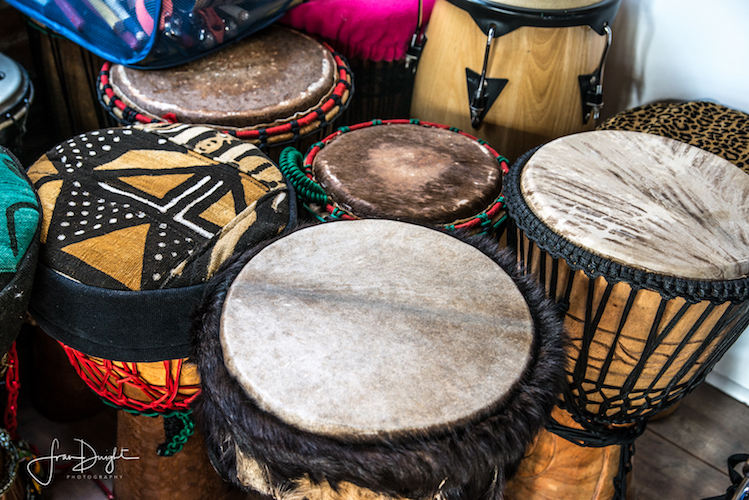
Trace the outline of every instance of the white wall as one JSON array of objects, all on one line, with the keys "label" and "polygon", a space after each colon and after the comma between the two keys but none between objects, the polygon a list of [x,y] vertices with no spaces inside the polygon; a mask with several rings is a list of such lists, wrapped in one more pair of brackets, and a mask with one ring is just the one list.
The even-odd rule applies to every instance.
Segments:
[{"label": "white wall", "polygon": [[[618,111],[659,100],[709,100],[749,113],[749,0],[622,0],[621,8],[613,25],[614,39],[604,75],[604,90],[605,106],[602,115],[604,119]],[[737,399],[749,404],[749,332],[745,332],[708,377],[708,382]]]}]

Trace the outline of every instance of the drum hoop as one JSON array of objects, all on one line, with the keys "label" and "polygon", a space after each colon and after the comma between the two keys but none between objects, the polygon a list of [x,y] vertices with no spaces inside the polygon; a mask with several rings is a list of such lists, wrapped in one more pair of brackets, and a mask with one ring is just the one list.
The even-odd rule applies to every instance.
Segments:
[{"label": "drum hoop", "polygon": [[659,274],[610,261],[575,244],[551,230],[546,224],[537,217],[524,200],[520,188],[522,171],[529,160],[543,146],[539,146],[522,155],[515,163],[506,177],[504,185],[507,209],[511,218],[517,227],[542,250],[554,258],[562,258],[573,271],[582,270],[591,280],[601,276],[613,284],[622,281],[637,289],[645,288],[655,291],[667,300],[679,297],[694,303],[706,300],[716,303],[722,303],[728,301],[743,301],[749,299],[749,277],[727,280],[695,280]]},{"label": "drum hoop", "polygon": [[[280,168],[293,185],[299,196],[305,200],[307,209],[321,221],[342,220],[354,220],[360,218],[330,198],[314,177],[312,165],[317,154],[329,143],[339,136],[348,132],[375,126],[408,124],[421,126],[427,128],[436,128],[446,130],[460,134],[478,143],[486,148],[499,165],[503,176],[509,171],[509,162],[485,141],[470,135],[454,127],[422,121],[415,119],[394,119],[390,120],[375,120],[341,128],[311,146],[304,160],[303,168],[307,181],[300,180],[298,176],[291,174],[289,165],[281,160]],[[496,199],[485,209],[474,216],[439,225],[451,231],[460,230],[474,230],[480,228],[479,235],[497,228],[505,222],[507,216],[503,212],[505,201],[504,196],[501,192]],[[310,193],[310,186],[317,195]]]},{"label": "drum hoop", "polygon": [[468,12],[483,32],[487,34],[491,25],[495,25],[495,36],[502,36],[518,28],[526,26],[533,27],[567,27],[588,25],[600,35],[605,35],[604,27],[612,23],[620,6],[621,0],[604,0],[598,4],[571,9],[555,10],[540,10],[497,4],[483,0],[446,0],[457,7]]},{"label": "drum hoop", "polygon": [[[281,146],[294,143],[324,128],[342,114],[349,106],[353,92],[353,74],[347,59],[325,42],[319,41],[332,55],[336,64],[337,81],[330,96],[315,107],[307,111],[300,117],[278,125],[266,126],[255,126],[239,128],[206,124],[206,125],[257,145],[266,146]],[[122,119],[110,112],[121,125],[131,125],[136,122],[145,123],[178,123],[177,117],[170,114],[161,117],[157,117],[141,109],[126,104],[115,92],[110,80],[111,62],[105,62],[97,78],[97,93],[99,102],[107,110],[118,109],[122,115]]]},{"label": "drum hoop", "polygon": [[4,130],[9,127],[15,125],[22,130],[24,126],[17,123],[22,121],[27,114],[34,97],[34,87],[25,69],[21,68],[24,76],[25,90],[18,100],[0,114],[0,119],[5,118],[5,120],[0,122],[0,131]]}]

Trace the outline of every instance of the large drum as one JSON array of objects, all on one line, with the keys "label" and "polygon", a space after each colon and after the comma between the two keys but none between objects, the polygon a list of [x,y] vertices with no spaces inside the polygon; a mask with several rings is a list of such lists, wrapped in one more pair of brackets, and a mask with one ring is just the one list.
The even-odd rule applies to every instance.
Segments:
[{"label": "large drum", "polygon": [[30,105],[34,94],[34,87],[26,71],[20,64],[4,54],[0,53],[0,144],[8,148],[16,148],[18,140],[22,137],[26,130],[26,122]]},{"label": "large drum", "polygon": [[423,32],[429,20],[435,0],[382,0],[375,2],[367,0],[308,0],[289,10],[280,21],[304,32],[320,37],[348,59],[355,77],[356,91],[351,104],[342,118],[343,124],[351,125],[374,119],[408,119],[413,88],[414,75],[419,52],[423,46]]},{"label": "large drum", "polygon": [[319,220],[351,219],[371,217],[397,219],[458,229],[502,235],[506,218],[501,190],[503,174],[508,171],[508,161],[485,143],[459,131],[440,125],[404,120],[366,122],[341,129],[310,148],[302,165],[302,155],[291,149],[284,151],[281,164],[305,207]]},{"label": "large drum", "polygon": [[[637,132],[595,131],[560,138],[522,157],[510,171],[505,186],[509,214],[517,226],[516,243],[518,256],[565,312],[565,324],[572,342],[568,350],[568,382],[561,407],[572,415],[571,425],[553,427],[555,433],[588,445],[621,447],[622,455],[610,457],[621,465],[616,482],[616,497],[624,499],[624,468],[628,466],[630,446],[643,429],[648,419],[676,403],[698,385],[749,324],[749,234],[748,215],[749,176],[718,156],[672,139]],[[516,498],[524,498],[550,477],[528,475],[515,485]],[[585,485],[568,479],[576,474],[570,469],[566,479],[568,491],[579,491]],[[547,457],[534,457],[539,463],[553,461]],[[559,492],[547,498],[568,498]]]},{"label": "large drum", "polygon": [[196,354],[203,390],[197,403],[216,468],[236,485],[280,498],[473,498],[501,499],[505,482],[557,399],[563,358],[561,317],[530,280],[520,279],[509,254],[498,255],[488,241],[471,240],[473,245],[440,231],[396,221],[356,220],[309,226],[241,256],[212,281],[196,326]]},{"label": "large drum", "polygon": [[[347,106],[350,97],[351,75],[344,58],[332,52],[330,48],[305,35],[287,28],[272,26],[239,43],[188,64],[164,70],[140,70],[107,63],[103,66],[98,83],[101,101],[116,121],[122,124],[143,123],[175,123],[206,124],[253,143],[277,159],[282,146],[291,144],[303,149],[333,130],[330,126]],[[312,137],[306,142],[301,142],[305,137]]]},{"label": "large drum", "polygon": [[[190,358],[190,313],[202,294],[204,283],[233,252],[240,252],[276,235],[297,220],[292,195],[279,169],[253,145],[207,127],[143,125],[135,128],[93,130],[56,146],[28,170],[41,198],[43,217],[40,259],[30,309],[39,326],[63,344],[71,363],[90,388],[108,403],[139,416],[135,425],[128,414],[118,417],[119,448],[126,447],[141,460],[124,460],[114,486],[121,496],[140,494],[145,498],[203,498],[220,493],[226,486],[210,467],[199,436],[189,439],[186,450],[178,451],[194,428],[190,417],[191,405],[199,391],[199,376]],[[141,437],[154,435],[153,427],[157,419],[167,437],[162,444]]]},{"label": "large drum", "polygon": [[611,41],[611,25],[621,0],[566,0],[562,1],[534,0],[437,0],[427,31],[427,41],[418,66],[410,117],[454,126],[486,140],[513,161],[521,154],[556,137],[593,128],[602,102],[602,79],[605,56]]}]

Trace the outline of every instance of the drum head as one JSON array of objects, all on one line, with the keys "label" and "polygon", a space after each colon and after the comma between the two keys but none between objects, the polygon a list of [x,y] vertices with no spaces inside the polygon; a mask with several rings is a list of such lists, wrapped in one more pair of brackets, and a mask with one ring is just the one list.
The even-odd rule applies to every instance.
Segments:
[{"label": "drum head", "polygon": [[15,61],[1,53],[0,54],[0,113],[4,114],[24,97],[28,87],[28,78],[24,69]]},{"label": "drum head", "polygon": [[602,0],[500,0],[486,0],[488,3],[503,6],[517,7],[527,9],[548,11],[573,9],[593,6],[602,2]]},{"label": "drum head", "polygon": [[749,193],[749,176],[729,162],[703,150],[668,138],[635,132],[613,131],[595,131],[561,138],[541,147],[527,159],[524,166],[516,165],[515,169],[520,169],[520,194],[532,213],[556,235],[593,254],[627,267],[672,277],[697,280],[732,280],[749,275],[749,207],[746,203]]},{"label": "drum head", "polygon": [[158,118],[173,112],[178,122],[247,127],[270,123],[280,119],[290,120],[321,102],[334,90],[336,78],[336,63],[330,51],[312,38],[290,29],[275,26],[264,29],[244,41],[185,65],[164,70],[148,71],[113,64],[110,73],[111,84],[116,94],[125,102]]},{"label": "drum head", "polygon": [[441,232],[409,224],[380,220],[359,220],[323,224],[300,230],[267,246],[247,263],[227,292],[221,322],[221,344],[227,369],[259,407],[301,430],[340,438],[392,435],[437,429],[474,420],[502,403],[529,367],[534,339],[534,323],[523,295],[502,268],[476,248]]},{"label": "drum head", "polygon": [[474,216],[492,204],[500,194],[502,177],[501,166],[489,150],[474,139],[449,130],[412,124],[391,124],[384,126],[365,127],[341,134],[326,144],[314,158],[313,169],[315,177],[334,201],[359,217],[372,216],[407,220],[425,223],[444,224]]}]

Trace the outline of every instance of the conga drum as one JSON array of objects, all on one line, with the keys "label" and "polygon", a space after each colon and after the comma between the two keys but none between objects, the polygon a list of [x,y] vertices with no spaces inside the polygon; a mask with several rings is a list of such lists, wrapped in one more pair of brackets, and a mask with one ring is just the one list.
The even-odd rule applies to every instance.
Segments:
[{"label": "conga drum", "polygon": [[490,242],[476,239],[465,241],[444,232],[404,222],[372,219],[311,225],[244,254],[212,279],[195,326],[195,355],[203,388],[196,407],[216,469],[238,486],[279,498],[411,498],[502,498],[503,485],[557,399],[564,355],[561,317],[530,280],[520,279],[510,254],[499,254]]},{"label": "conga drum", "polygon": [[401,119],[409,117],[415,70],[419,55],[424,45],[423,34],[434,5],[434,0],[382,0],[375,2],[367,0],[308,0],[291,9],[279,21],[306,33],[320,37],[345,56],[349,62],[356,81],[356,93],[342,119],[342,125],[351,125],[374,119]]},{"label": "conga drum", "polygon": [[375,120],[340,129],[312,147],[302,162],[302,155],[290,147],[282,153],[281,167],[294,186],[302,205],[318,220],[350,219],[371,217],[396,219],[439,226],[449,229],[488,233],[500,238],[503,234],[506,217],[501,191],[503,174],[509,170],[507,160],[485,143],[457,130],[440,125],[406,120],[379,121]]},{"label": "conga drum", "polygon": [[[220,498],[227,486],[210,467],[200,435],[187,439],[195,428],[190,416],[192,403],[199,391],[199,378],[195,365],[189,358],[190,313],[202,295],[204,283],[229,256],[275,236],[296,222],[292,193],[278,168],[255,146],[207,127],[143,125],[131,128],[95,130],[75,137],[50,150],[30,168],[29,175],[38,190],[42,206],[41,252],[30,310],[39,325],[63,345],[73,366],[90,388],[108,403],[122,409],[118,417],[118,447],[141,459],[118,462],[114,488],[119,498]],[[146,438],[160,433],[163,444]]]},{"label": "conga drum", "polygon": [[[593,131],[560,138],[524,155],[511,169],[504,184],[508,210],[515,227],[517,256],[565,312],[565,325],[569,333],[567,380],[559,413],[561,425],[548,427],[553,433],[528,458],[528,475],[518,474],[510,488],[510,498],[624,498],[626,487],[624,476],[636,439],[651,416],[669,408],[701,383],[719,359],[749,324],[749,230],[746,197],[749,192],[749,176],[728,161],[698,148],[664,137],[629,131]],[[557,469],[571,457],[545,455],[561,437],[600,449],[599,463],[611,459],[606,482],[595,476],[580,481],[574,461],[566,472]],[[607,485],[601,494],[599,483]]]},{"label": "conga drum", "polygon": [[294,145],[303,149],[332,131],[331,125],[350,102],[351,76],[345,59],[327,46],[303,34],[287,28],[271,26],[236,44],[187,64],[163,70],[141,70],[105,63],[100,74],[98,86],[101,102],[119,124],[148,123],[173,123],[206,124],[257,145],[276,159],[284,145]]},{"label": "conga drum", "polygon": [[749,114],[716,103],[704,101],[689,101],[687,102],[657,102],[621,111],[600,124],[596,129],[603,130],[617,130],[634,131],[658,135],[681,141],[708,151],[727,160],[749,173]]},{"label": "conga drum", "polygon": [[603,102],[601,85],[605,59],[612,38],[611,25],[621,0],[566,0],[553,2],[546,0],[437,0],[427,30],[427,41],[420,59],[414,86],[411,117],[455,126],[487,141],[513,161],[524,152],[557,137],[593,128]]},{"label": "conga drum", "polygon": [[29,445],[20,439],[17,432],[18,368],[18,359],[14,342],[20,331],[30,298],[40,249],[39,239],[41,224],[40,204],[35,191],[23,167],[10,151],[0,146],[0,235],[0,359],[0,376],[5,383],[2,425],[0,429],[0,498],[7,500],[31,498],[31,492],[40,493],[26,472],[26,461],[30,458]]},{"label": "conga drum", "polygon": [[26,122],[30,105],[34,94],[34,87],[26,71],[20,64],[4,54],[0,53],[0,144],[8,148],[15,149],[26,130]]}]

